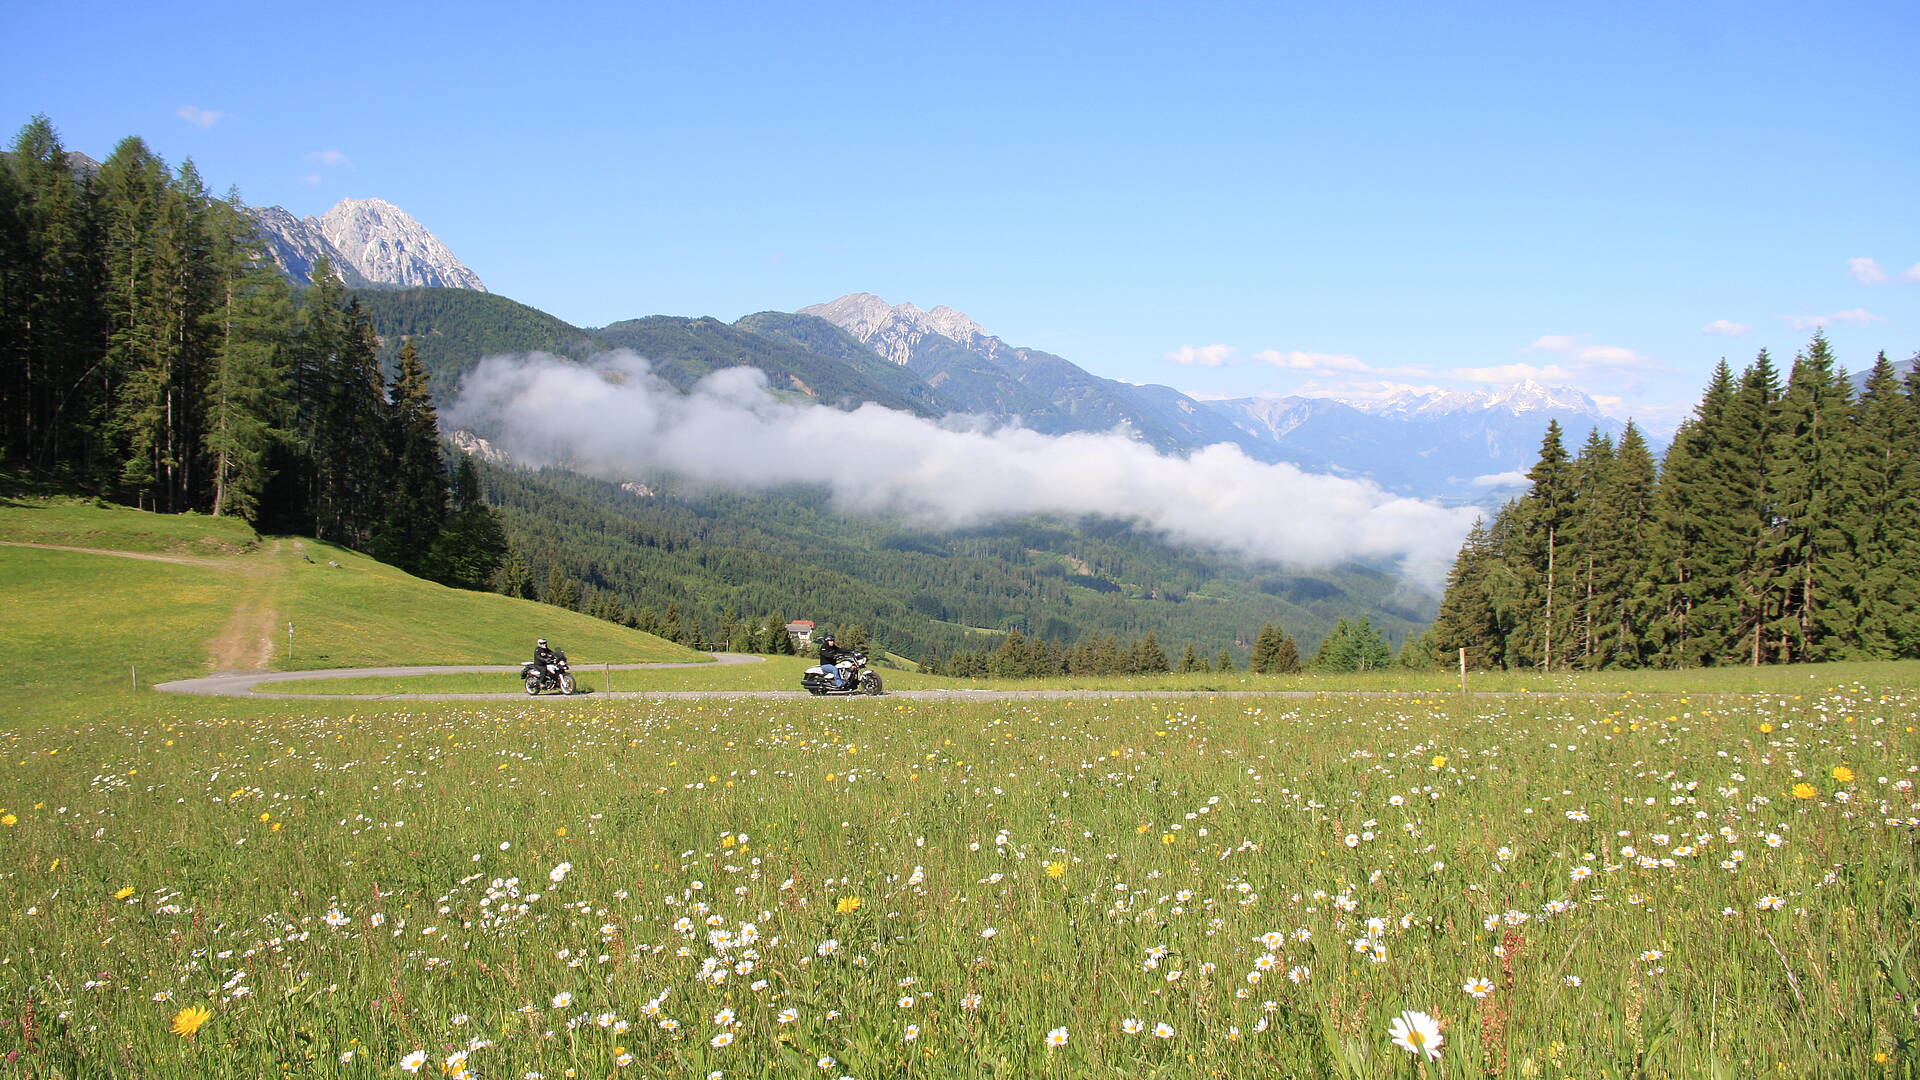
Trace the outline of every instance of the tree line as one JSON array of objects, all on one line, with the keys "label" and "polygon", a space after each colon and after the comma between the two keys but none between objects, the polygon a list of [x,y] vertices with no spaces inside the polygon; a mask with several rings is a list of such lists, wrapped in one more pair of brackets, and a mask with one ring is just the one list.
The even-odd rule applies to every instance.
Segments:
[{"label": "tree line", "polygon": [[1596,431],[1570,456],[1557,423],[1549,423],[1527,493],[1473,528],[1452,567],[1438,618],[1421,642],[1429,662],[1451,663],[1463,648],[1472,667],[1557,671],[1920,657],[1920,364],[1902,380],[1884,352],[1877,357],[1859,394],[1818,333],[1783,379],[1765,350],[1737,376],[1724,359],[1658,465],[1642,433],[1631,422],[1616,443]]},{"label": "tree line", "polygon": [[211,195],[191,161],[173,170],[139,138],[125,138],[101,164],[67,152],[45,116],[24,125],[0,165],[0,369],[0,459],[26,478],[151,510],[242,517],[265,531],[300,533],[354,548],[418,574],[465,587],[484,587],[505,553],[506,540],[470,466],[449,475],[426,371],[410,343],[401,345],[391,382],[383,376],[371,321],[323,259],[315,268],[313,287],[296,292],[266,256],[239,194]]},{"label": "tree line", "polygon": [[[1089,634],[1071,647],[1056,640],[1025,636],[1016,629],[1005,634],[993,649],[964,649],[945,657],[934,656],[920,664],[923,672],[956,677],[1010,679],[1089,675],[1138,675],[1143,674],[1229,672],[1237,670],[1233,650],[1224,647],[1211,662],[1189,641],[1177,665],[1171,661],[1153,631],[1123,646],[1114,635]],[[1341,619],[1321,643],[1310,663],[1303,664],[1297,641],[1274,623],[1265,624],[1251,644],[1246,669],[1249,673],[1288,674],[1309,670],[1327,672],[1349,672],[1385,669],[1398,662],[1385,638],[1364,617],[1356,620]]]}]

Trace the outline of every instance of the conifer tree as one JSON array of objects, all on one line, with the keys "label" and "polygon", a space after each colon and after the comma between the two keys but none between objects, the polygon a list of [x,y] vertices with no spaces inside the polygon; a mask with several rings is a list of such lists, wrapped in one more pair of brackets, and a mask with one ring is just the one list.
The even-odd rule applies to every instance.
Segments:
[{"label": "conifer tree", "polygon": [[219,294],[209,317],[212,341],[206,388],[204,445],[212,487],[210,511],[215,516],[232,514],[256,521],[269,475],[268,454],[277,436],[285,381],[283,367],[292,310],[291,298],[282,276],[265,264],[236,195],[210,207],[211,251]]},{"label": "conifer tree", "polygon": [[1451,568],[1436,619],[1426,634],[1428,652],[1450,663],[1462,648],[1467,650],[1469,665],[1478,668],[1502,667],[1506,635],[1489,588],[1488,575],[1500,566],[1499,554],[1493,547],[1491,534],[1485,522],[1476,519]]},{"label": "conifer tree", "polygon": [[1902,392],[1892,364],[1882,351],[1877,357],[1854,409],[1849,432],[1841,527],[1849,543],[1835,557],[1837,583],[1846,596],[1841,607],[1854,613],[1852,621],[1841,629],[1842,654],[1865,659],[1892,659],[1920,655],[1920,408]]},{"label": "conifer tree", "polygon": [[1223,647],[1214,662],[1212,670],[1223,673],[1234,671],[1234,661],[1230,649]]},{"label": "conifer tree", "polygon": [[428,567],[433,546],[445,525],[448,488],[445,465],[440,445],[437,418],[427,373],[410,339],[399,348],[398,367],[387,396],[387,471],[383,482],[385,512],[370,549],[378,558],[414,573]]},{"label": "conifer tree", "polygon": [[1504,550],[1517,587],[1508,597],[1509,609],[1505,614],[1512,623],[1507,650],[1512,660],[1549,670],[1565,665],[1571,625],[1571,582],[1577,575],[1564,557],[1575,492],[1570,464],[1558,422],[1550,419],[1537,462],[1527,473],[1531,489],[1512,506],[1512,536]]},{"label": "conifer tree", "polygon": [[1779,405],[1780,422],[1769,445],[1768,466],[1771,514],[1777,523],[1768,547],[1769,593],[1779,602],[1768,624],[1769,646],[1777,663],[1828,659],[1829,648],[1854,615],[1844,590],[1828,588],[1830,564],[1849,547],[1837,501],[1844,478],[1845,439],[1851,393],[1842,373],[1837,372],[1825,336],[1817,333],[1807,349],[1797,356]]}]

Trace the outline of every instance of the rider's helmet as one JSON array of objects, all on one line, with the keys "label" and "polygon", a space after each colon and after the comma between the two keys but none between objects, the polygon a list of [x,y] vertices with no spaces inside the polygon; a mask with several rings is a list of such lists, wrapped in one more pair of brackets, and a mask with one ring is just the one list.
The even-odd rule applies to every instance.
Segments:
[{"label": "rider's helmet", "polygon": [[544,648],[548,646],[548,641],[544,638],[539,638],[536,643],[537,647]]},{"label": "rider's helmet", "polygon": [[835,638],[831,633],[822,638],[822,644],[836,644]]}]

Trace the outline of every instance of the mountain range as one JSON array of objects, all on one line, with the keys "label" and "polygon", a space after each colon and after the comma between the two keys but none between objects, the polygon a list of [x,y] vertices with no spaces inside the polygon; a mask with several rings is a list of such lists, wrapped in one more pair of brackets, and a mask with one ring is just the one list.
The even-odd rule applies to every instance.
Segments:
[{"label": "mountain range", "polygon": [[1579,390],[1527,382],[1482,392],[1406,392],[1374,401],[1292,396],[1207,400],[1167,387],[1102,378],[1053,353],[1009,343],[955,308],[892,304],[871,293],[854,293],[792,312],[762,311],[729,324],[717,319],[653,315],[582,329],[503,297],[487,296],[479,277],[411,216],[381,199],[348,200],[318,218],[298,218],[278,206],[254,211],[268,251],[287,275],[303,281],[320,255],[330,257],[370,310],[391,354],[400,335],[411,337],[443,388],[489,352],[544,350],[582,360],[607,349],[628,349],[650,359],[657,374],[682,390],[716,369],[744,364],[764,370],[774,390],[845,408],[869,402],[929,417],[965,415],[1048,434],[1119,431],[1164,453],[1181,455],[1218,443],[1232,444],[1256,460],[1371,481],[1390,493],[1456,504],[1495,504],[1518,491],[1550,419],[1559,421],[1573,449],[1591,428],[1615,438],[1625,427]]}]

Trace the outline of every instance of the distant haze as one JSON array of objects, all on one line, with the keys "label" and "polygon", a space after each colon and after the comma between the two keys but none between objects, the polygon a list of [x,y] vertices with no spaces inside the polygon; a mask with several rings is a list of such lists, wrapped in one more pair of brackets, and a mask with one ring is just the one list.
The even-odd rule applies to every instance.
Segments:
[{"label": "distant haze", "polygon": [[1037,514],[1106,516],[1130,521],[1177,541],[1300,566],[1330,566],[1352,559],[1397,560],[1412,581],[1437,588],[1476,512],[1393,496],[1364,481],[1307,473],[1290,464],[1261,464],[1229,444],[1207,447],[1185,457],[1163,455],[1118,433],[1045,435],[1021,428],[949,419],[935,421],[869,404],[848,412],[773,398],[760,370],[740,366],[715,372],[684,396],[652,374],[648,361],[627,351],[597,356],[587,367],[546,353],[486,358],[468,374],[442,417],[447,427],[476,429],[522,464],[554,464],[618,480],[657,469],[709,484],[751,489],[800,484],[822,484],[839,511],[897,515],[948,528]]}]

